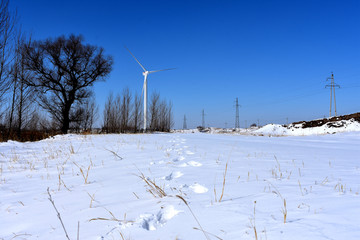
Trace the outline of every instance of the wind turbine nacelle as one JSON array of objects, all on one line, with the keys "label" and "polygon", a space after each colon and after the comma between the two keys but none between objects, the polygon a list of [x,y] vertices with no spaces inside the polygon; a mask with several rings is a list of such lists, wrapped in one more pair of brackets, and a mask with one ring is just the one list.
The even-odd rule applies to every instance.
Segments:
[{"label": "wind turbine nacelle", "polygon": [[141,74],[143,74],[143,76],[147,76],[149,73],[149,71],[145,71]]}]

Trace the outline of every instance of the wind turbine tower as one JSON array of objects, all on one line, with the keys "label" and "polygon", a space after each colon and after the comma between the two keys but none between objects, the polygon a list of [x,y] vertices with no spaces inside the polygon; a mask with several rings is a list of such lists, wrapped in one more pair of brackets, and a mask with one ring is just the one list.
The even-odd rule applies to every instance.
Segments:
[{"label": "wind turbine tower", "polygon": [[143,74],[144,78],[143,88],[144,98],[144,119],[143,123],[144,123],[143,131],[146,132],[147,128],[147,78],[150,73],[153,73],[163,71],[176,69],[174,68],[165,69],[159,70],[147,71],[144,67],[132,53],[127,47],[125,47],[129,52],[135,60],[140,66],[144,71],[142,74]]}]

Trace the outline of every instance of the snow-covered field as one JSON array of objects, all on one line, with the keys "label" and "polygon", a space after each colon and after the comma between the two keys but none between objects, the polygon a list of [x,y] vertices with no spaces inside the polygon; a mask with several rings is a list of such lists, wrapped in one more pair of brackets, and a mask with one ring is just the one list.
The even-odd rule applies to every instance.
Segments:
[{"label": "snow-covered field", "polygon": [[71,240],[77,239],[78,221],[81,240],[102,239],[130,239],[134,240],[169,239],[256,239],[291,239],[360,239],[360,131],[323,135],[278,137],[218,134],[188,133],[120,135],[66,135],[31,143],[6,142],[0,144],[0,239],[67,239],[47,192],[48,188]]}]

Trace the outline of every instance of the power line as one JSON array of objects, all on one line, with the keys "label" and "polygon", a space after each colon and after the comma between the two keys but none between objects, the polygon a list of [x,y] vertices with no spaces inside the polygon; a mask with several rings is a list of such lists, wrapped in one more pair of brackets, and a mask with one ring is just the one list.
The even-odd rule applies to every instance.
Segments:
[{"label": "power line", "polygon": [[336,88],[340,88],[340,86],[335,83],[334,80],[334,75],[332,71],[331,76],[332,77],[328,77],[326,80],[328,81],[329,79],[331,82],[330,84],[325,86],[325,88],[331,87],[330,88],[330,104],[329,117],[331,117],[332,107],[332,93],[333,91],[334,104],[335,116],[337,116],[336,104],[335,89]]}]

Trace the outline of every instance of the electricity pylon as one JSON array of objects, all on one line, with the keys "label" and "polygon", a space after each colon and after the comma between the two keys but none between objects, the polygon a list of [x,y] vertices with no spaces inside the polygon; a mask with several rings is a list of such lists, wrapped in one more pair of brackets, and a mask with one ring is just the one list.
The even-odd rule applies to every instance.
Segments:
[{"label": "electricity pylon", "polygon": [[202,127],[205,128],[205,113],[203,108],[202,113]]},{"label": "electricity pylon", "polygon": [[187,115],[184,115],[183,128],[183,129],[187,129],[186,116]]},{"label": "electricity pylon", "polygon": [[235,128],[240,128],[239,117],[239,106],[242,106],[238,104],[238,99],[237,97],[235,103],[236,111],[235,124]]},{"label": "electricity pylon", "polygon": [[336,104],[335,89],[336,88],[340,88],[340,86],[335,83],[334,80],[334,75],[332,71],[331,76],[326,79],[327,81],[330,80],[330,84],[326,85],[325,88],[331,87],[330,88],[330,104],[329,117],[331,117],[332,107],[332,92],[333,94],[334,100],[334,104],[335,116],[337,116]]}]

